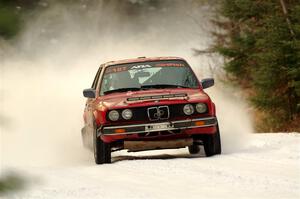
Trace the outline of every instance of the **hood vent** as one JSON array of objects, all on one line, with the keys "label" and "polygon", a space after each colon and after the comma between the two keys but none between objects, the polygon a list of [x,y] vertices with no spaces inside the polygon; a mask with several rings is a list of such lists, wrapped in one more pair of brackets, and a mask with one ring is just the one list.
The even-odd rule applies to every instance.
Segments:
[{"label": "hood vent", "polygon": [[156,100],[163,99],[172,98],[183,97],[187,97],[187,94],[185,93],[179,93],[175,94],[167,94],[163,95],[147,96],[139,97],[127,98],[127,101],[134,101],[149,100]]}]

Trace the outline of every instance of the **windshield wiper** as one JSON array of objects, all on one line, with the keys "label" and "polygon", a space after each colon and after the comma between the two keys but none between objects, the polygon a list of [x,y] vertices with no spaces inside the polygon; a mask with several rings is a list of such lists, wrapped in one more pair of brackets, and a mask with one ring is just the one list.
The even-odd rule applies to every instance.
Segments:
[{"label": "windshield wiper", "polygon": [[130,88],[120,88],[112,90],[105,91],[104,94],[108,94],[116,92],[121,92],[134,91],[138,91],[142,89],[137,87],[132,87]]},{"label": "windshield wiper", "polygon": [[164,84],[156,84],[152,85],[142,85],[141,88],[143,89],[147,88],[145,89],[150,88],[191,88],[189,87],[188,87],[180,85]]}]

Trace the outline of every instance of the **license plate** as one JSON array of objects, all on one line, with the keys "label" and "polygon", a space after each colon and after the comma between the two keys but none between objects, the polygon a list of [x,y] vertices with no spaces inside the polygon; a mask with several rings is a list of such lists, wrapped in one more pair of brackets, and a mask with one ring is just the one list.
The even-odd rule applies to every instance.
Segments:
[{"label": "license plate", "polygon": [[171,126],[168,124],[155,124],[147,126],[147,130],[160,130],[167,129]]}]

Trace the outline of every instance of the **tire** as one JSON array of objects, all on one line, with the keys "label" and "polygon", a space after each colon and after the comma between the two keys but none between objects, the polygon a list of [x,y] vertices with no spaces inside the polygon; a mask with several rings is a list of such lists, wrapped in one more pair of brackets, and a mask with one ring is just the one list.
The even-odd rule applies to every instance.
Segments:
[{"label": "tire", "polygon": [[194,145],[188,146],[189,153],[192,154],[198,154],[200,151],[200,146],[198,145],[192,144]]},{"label": "tire", "polygon": [[109,144],[103,142],[99,136],[97,139],[96,132],[95,130],[94,132],[93,140],[94,156],[95,162],[96,164],[100,164],[111,163],[111,148]]},{"label": "tire", "polygon": [[217,130],[214,134],[206,135],[204,136],[203,143],[206,156],[209,157],[217,154],[221,154],[221,143],[220,134],[218,126],[217,125]]}]

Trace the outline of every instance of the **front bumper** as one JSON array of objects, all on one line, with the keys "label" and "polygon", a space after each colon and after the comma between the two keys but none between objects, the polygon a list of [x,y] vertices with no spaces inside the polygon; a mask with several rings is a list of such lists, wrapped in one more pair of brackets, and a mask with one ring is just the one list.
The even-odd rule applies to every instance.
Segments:
[{"label": "front bumper", "polygon": [[153,132],[160,131],[168,131],[186,129],[199,128],[216,126],[217,124],[217,118],[215,117],[208,117],[206,118],[188,119],[186,120],[172,121],[157,123],[150,123],[133,125],[117,126],[113,126],[103,127],[101,131],[102,135],[125,135],[143,133]]}]

